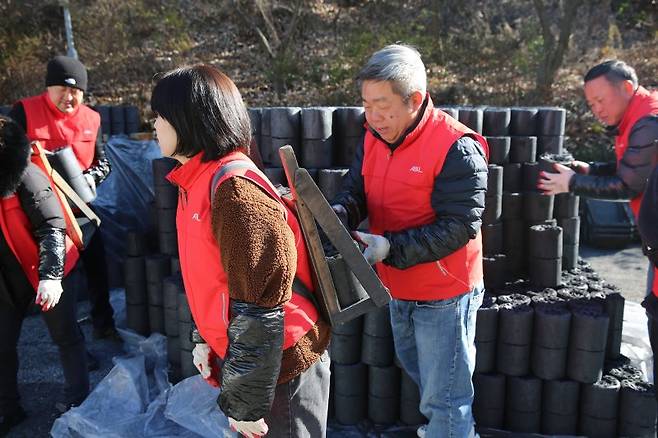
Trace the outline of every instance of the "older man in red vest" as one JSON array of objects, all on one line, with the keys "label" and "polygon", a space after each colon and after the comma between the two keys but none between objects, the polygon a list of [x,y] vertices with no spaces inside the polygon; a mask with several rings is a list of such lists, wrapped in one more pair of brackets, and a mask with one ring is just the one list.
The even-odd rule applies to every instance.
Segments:
[{"label": "older man in red vest", "polygon": [[375,265],[379,276],[394,298],[389,307],[396,353],[404,369],[420,387],[421,395],[420,409],[430,422],[419,429],[418,435],[435,438],[453,436],[466,437],[475,435],[471,405],[474,393],[471,379],[475,364],[475,317],[483,297],[482,247],[480,230],[487,183],[487,144],[484,138],[434,106],[426,87],[426,70],[418,52],[407,45],[390,45],[373,54],[358,76],[367,125],[363,143],[357,150],[355,160],[343,182],[343,190],[333,202],[333,207],[341,219],[355,229],[364,218],[369,218],[369,233],[357,234],[367,246],[364,255],[369,262]]},{"label": "older man in red vest", "polygon": [[[46,84],[47,90],[41,94],[23,99],[15,104],[9,115],[24,128],[29,139],[33,141],[38,140],[48,151],[54,151],[65,146],[71,146],[87,182],[92,190],[106,178],[110,171],[110,165],[101,142],[100,115],[83,103],[84,93],[87,88],[87,71],[83,64],[76,59],[64,56],[56,56],[47,64]],[[86,271],[93,326],[94,338],[118,337],[114,324],[113,311],[109,301],[109,290],[104,246],[101,233],[97,231],[81,256]]]}]

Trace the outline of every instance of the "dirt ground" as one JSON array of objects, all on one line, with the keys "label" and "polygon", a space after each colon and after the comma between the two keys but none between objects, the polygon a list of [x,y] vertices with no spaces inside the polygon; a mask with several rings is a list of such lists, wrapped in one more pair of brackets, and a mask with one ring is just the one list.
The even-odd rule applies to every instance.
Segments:
[{"label": "dirt ground", "polygon": [[646,293],[646,283],[648,266],[648,262],[646,258],[642,253],[641,246],[637,243],[622,249],[601,249],[583,245],[580,246],[580,256],[589,262],[596,271],[607,281],[619,287],[622,291],[625,299],[634,302],[641,303]]}]

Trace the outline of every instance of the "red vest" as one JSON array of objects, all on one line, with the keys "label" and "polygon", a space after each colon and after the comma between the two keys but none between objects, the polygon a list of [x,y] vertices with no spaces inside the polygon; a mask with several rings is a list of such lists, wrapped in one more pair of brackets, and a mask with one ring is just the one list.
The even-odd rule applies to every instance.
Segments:
[{"label": "red vest", "polygon": [[53,151],[70,144],[83,171],[90,168],[95,156],[95,144],[100,124],[100,117],[98,113],[83,104],[78,105],[72,113],[64,113],[58,109],[46,93],[20,100],[24,108],[27,122],[26,133],[28,138],[32,141],[39,140],[46,150]]},{"label": "red vest", "polygon": [[[39,263],[39,250],[33,234],[32,225],[21,206],[18,196],[15,193],[0,199],[0,228],[9,246],[25,273],[28,280],[36,292],[38,287],[39,279],[38,273]],[[67,275],[74,267],[79,257],[78,250],[67,235],[65,242],[66,244],[64,275]]]},{"label": "red vest", "polygon": [[[431,99],[427,94],[428,104],[422,119],[418,125],[392,153],[387,145],[367,130],[364,141],[364,158],[362,168],[371,233],[395,232],[432,223],[437,218],[430,201],[436,177],[440,174],[448,151],[454,142],[466,134],[481,143],[488,157],[488,146],[484,138],[433,106]],[[398,269],[379,262],[376,266],[378,274],[394,298],[408,300],[424,300],[445,299],[467,292],[483,279],[481,234],[479,233],[464,246],[438,261],[419,264],[405,269]]]},{"label": "red vest", "polygon": [[[615,152],[618,165],[621,160],[628,146],[629,136],[634,125],[641,119],[650,115],[658,115],[658,92],[651,92],[640,86],[630,102],[621,121],[618,126],[619,134],[615,139]],[[643,194],[639,195],[630,201],[630,206],[637,220]]]},{"label": "red vest", "polygon": [[[200,153],[183,165],[176,168],[168,175],[168,179],[179,186],[179,200],[177,214],[177,224],[179,255],[185,288],[191,311],[200,334],[217,355],[224,358],[228,344],[227,330],[230,318],[228,280],[221,261],[221,252],[211,227],[211,186],[213,177],[221,167],[236,160],[251,162],[247,156],[239,152],[234,152],[218,160],[202,163]],[[228,171],[218,182],[220,184],[228,178],[241,177],[252,181],[281,204],[287,222],[294,234],[297,250],[297,268],[296,275],[309,290],[313,291],[310,263],[303,236],[295,215],[287,208],[267,178],[259,171],[243,168],[235,168]],[[318,318],[318,312],[310,301],[293,291],[291,300],[284,304],[284,350],[291,347],[313,327]]]},{"label": "red vest", "polygon": [[652,291],[654,295],[658,297],[658,268],[654,267],[654,275],[652,287]]}]

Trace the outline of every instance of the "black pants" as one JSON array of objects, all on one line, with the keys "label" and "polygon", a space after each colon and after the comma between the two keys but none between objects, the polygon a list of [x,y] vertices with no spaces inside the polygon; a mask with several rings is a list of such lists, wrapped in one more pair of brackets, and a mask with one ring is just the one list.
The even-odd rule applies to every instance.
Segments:
[{"label": "black pants", "polygon": [[[65,402],[81,402],[87,395],[89,391],[89,379],[86,361],[86,352],[83,335],[77,323],[77,298],[74,290],[65,279],[63,283],[64,291],[58,304],[50,310],[41,313],[53,341],[58,347],[65,380],[64,393]],[[11,413],[19,406],[19,397],[17,381],[18,365],[17,345],[23,320],[28,309],[35,296],[33,292],[19,294],[21,298],[12,305],[5,301],[0,301],[0,414]]]},{"label": "black pants", "polygon": [[[658,382],[658,366],[657,362],[658,344],[658,321],[649,315],[648,314],[648,319],[649,337],[652,351],[653,355],[653,368],[654,382]],[[656,393],[657,402],[658,400],[658,390]]]},{"label": "black pants", "polygon": [[104,244],[100,229],[97,229],[93,235],[87,247],[81,253],[81,257],[86,274],[88,290],[88,295],[91,306],[91,317],[94,328],[99,330],[103,330],[114,326],[113,311],[109,301],[109,290],[107,269]]}]

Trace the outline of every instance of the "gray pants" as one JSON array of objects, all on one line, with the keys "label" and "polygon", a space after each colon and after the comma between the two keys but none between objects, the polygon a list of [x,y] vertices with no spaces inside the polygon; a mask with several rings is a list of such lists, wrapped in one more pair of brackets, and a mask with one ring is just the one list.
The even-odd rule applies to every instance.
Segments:
[{"label": "gray pants", "polygon": [[324,438],[326,434],[330,381],[330,359],[326,350],[317,362],[300,375],[288,382],[277,386],[271,412],[264,418],[270,430],[265,437],[270,438]]},{"label": "gray pants", "polygon": [[652,289],[654,278],[655,273],[653,264],[650,261],[649,264],[647,274],[647,276],[646,295],[648,295],[652,293]]}]

